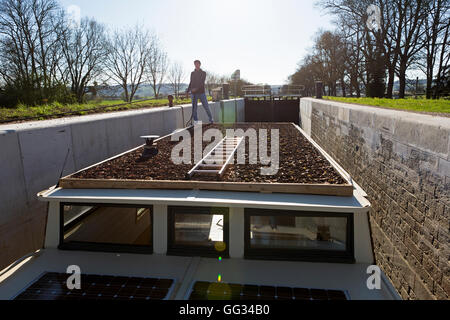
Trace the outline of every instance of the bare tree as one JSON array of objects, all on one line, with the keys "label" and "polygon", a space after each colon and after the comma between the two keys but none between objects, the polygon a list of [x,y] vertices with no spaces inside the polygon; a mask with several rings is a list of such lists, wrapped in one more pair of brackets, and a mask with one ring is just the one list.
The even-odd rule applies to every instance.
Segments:
[{"label": "bare tree", "polygon": [[432,90],[434,77],[436,72],[436,68],[439,57],[439,53],[445,51],[445,44],[439,42],[443,40],[448,22],[445,18],[449,9],[449,4],[443,0],[433,0],[429,2],[429,13],[425,21],[424,48],[424,62],[419,65],[426,75],[427,83],[426,95],[427,99],[431,99],[433,95]]},{"label": "bare tree", "polygon": [[343,91],[345,91],[345,61],[346,53],[345,46],[340,35],[337,33],[328,31],[324,32],[320,32],[317,37],[314,49],[317,62],[322,64],[322,79],[328,87],[329,95],[335,96],[337,93],[337,82],[341,79],[341,84],[344,88]]},{"label": "bare tree", "polygon": [[[337,72],[343,93],[347,93],[345,89],[346,83],[348,83],[350,96],[355,92],[358,97],[361,95],[361,84],[366,87],[366,93],[373,85],[373,80],[374,76],[371,71],[376,71],[376,62],[379,63],[380,52],[380,32],[374,32],[367,27],[368,15],[367,10],[373,1],[365,0],[322,0],[317,2],[320,7],[326,9],[336,17],[335,21],[339,29],[338,36],[334,41],[340,50],[335,50],[329,45],[325,46],[326,50],[330,52],[335,51],[333,55],[334,63],[326,62],[324,72],[328,73],[320,80],[332,80],[328,85],[334,86],[333,72]],[[331,93],[336,90],[332,88]]]},{"label": "bare tree", "polygon": [[[357,97],[361,97],[361,89],[360,82],[364,82],[364,56],[362,48],[364,47],[364,38],[365,34],[363,26],[359,23],[355,23],[355,17],[348,17],[343,15],[339,15],[336,21],[338,27],[338,31],[342,45],[342,54],[340,58],[342,63],[338,67],[341,78],[340,80],[342,89],[345,89],[345,81],[348,86],[348,94],[352,97],[355,93]],[[347,93],[343,91],[343,96]],[[361,17],[356,18],[360,19]]]},{"label": "bare tree", "polygon": [[150,32],[139,26],[132,28],[113,32],[108,42],[107,48],[108,52],[106,60],[106,68],[108,71],[111,79],[118,83],[124,91],[125,101],[132,102],[135,95],[140,86],[143,82],[147,65],[149,61],[152,42],[153,38]]},{"label": "bare tree", "polygon": [[216,88],[220,85],[222,79],[226,78],[213,72],[207,71],[206,70],[207,75],[206,82],[206,87],[209,95],[211,96],[212,94],[212,90]]},{"label": "bare tree", "polygon": [[91,19],[83,18],[76,29],[68,28],[62,38],[62,49],[65,59],[67,69],[67,73],[70,80],[71,91],[75,96],[78,102],[82,102],[87,91],[86,90],[89,83],[100,75],[103,71],[103,61],[106,57],[107,52],[105,49],[106,42],[105,35],[105,30],[102,25]]},{"label": "bare tree", "polygon": [[40,103],[43,99],[52,100],[61,95],[61,90],[59,78],[59,64],[62,57],[59,41],[61,36],[61,31],[65,23],[58,3],[54,0],[1,0],[0,5],[0,59],[2,60],[0,74],[3,79],[10,87],[14,88],[22,101],[29,104]]},{"label": "bare tree", "polygon": [[155,98],[156,100],[159,96],[160,90],[163,83],[165,79],[168,68],[168,60],[167,53],[163,49],[159,41],[155,35],[152,40],[152,44],[149,51],[149,58],[147,62],[147,68],[148,80],[154,92]]},{"label": "bare tree", "polygon": [[401,35],[394,35],[394,39],[401,44],[395,48],[398,51],[399,61],[396,72],[400,83],[399,94],[399,98],[404,98],[406,89],[406,73],[408,69],[415,62],[416,55],[421,51],[424,46],[424,44],[422,40],[425,32],[424,23],[428,13],[426,2],[426,0],[394,0],[394,3],[399,13],[400,19],[394,22],[397,28],[398,29],[402,29]]},{"label": "bare tree", "polygon": [[433,96],[434,100],[435,99],[439,98],[440,94],[440,90],[444,85],[443,80],[447,81],[447,87],[449,83],[450,70],[450,66],[449,64],[450,60],[449,39],[450,19],[448,16],[446,19],[446,25],[444,34],[441,41],[441,50],[438,69],[436,79],[436,84]]},{"label": "bare tree", "polygon": [[182,65],[178,62],[174,62],[171,66],[168,73],[168,79],[175,94],[177,98],[178,98],[181,91],[181,86],[186,77],[186,74]]},{"label": "bare tree", "polygon": [[290,83],[294,85],[302,85],[306,88],[304,94],[307,96],[313,96],[315,92],[315,80],[321,80],[321,76],[320,71],[322,67],[318,62],[317,64],[315,57],[310,53],[303,59],[301,63],[299,63],[297,71],[292,75],[289,78]]},{"label": "bare tree", "polygon": [[[383,78],[385,73],[382,68],[387,69],[388,80],[386,96],[392,99],[395,80],[397,76],[400,84],[399,95],[401,99],[405,96],[407,71],[426,65],[429,85],[432,81],[435,65],[438,58],[437,49],[439,45],[438,37],[444,34],[446,22],[445,14],[448,1],[440,0],[319,0],[318,5],[332,13],[336,17],[350,44],[357,43],[356,50],[352,49],[349,53],[350,60],[358,61],[359,51],[364,58],[360,61],[364,65],[363,70],[364,76],[360,75],[361,81],[365,82],[366,87],[375,78]],[[376,29],[368,27],[367,22],[369,18],[367,9],[374,4],[378,7],[381,15]],[[352,69],[349,73],[351,78],[350,83],[354,82],[356,72]],[[425,47],[425,55],[420,54]],[[349,63],[350,68],[355,64]]]}]

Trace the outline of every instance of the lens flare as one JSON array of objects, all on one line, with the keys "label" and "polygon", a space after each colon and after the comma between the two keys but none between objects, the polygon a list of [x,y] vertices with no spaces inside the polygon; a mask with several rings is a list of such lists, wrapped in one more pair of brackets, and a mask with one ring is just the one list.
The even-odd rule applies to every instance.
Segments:
[{"label": "lens flare", "polygon": [[226,249],[226,243],[224,242],[216,242],[214,245],[216,251],[220,252],[224,252]]},{"label": "lens flare", "polygon": [[208,288],[207,295],[207,299],[210,300],[231,300],[232,296],[232,293],[231,288],[228,284],[221,282],[216,282],[211,284]]}]

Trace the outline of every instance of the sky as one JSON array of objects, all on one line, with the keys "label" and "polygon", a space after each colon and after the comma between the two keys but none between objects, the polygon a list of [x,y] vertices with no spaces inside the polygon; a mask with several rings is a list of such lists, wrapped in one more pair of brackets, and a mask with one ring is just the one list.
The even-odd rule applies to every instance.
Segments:
[{"label": "sky", "polygon": [[241,77],[253,83],[265,83],[274,85],[285,84],[289,76],[294,73],[298,63],[313,44],[313,37],[319,29],[332,29],[331,18],[314,6],[315,0],[126,0],[60,0],[61,5],[70,11],[79,11],[82,17],[92,17],[112,29],[120,28],[140,24],[155,32],[158,36],[171,61],[181,62],[187,73],[194,69],[193,61],[197,59],[202,60],[202,68],[220,75],[230,75],[237,69],[241,69]]}]

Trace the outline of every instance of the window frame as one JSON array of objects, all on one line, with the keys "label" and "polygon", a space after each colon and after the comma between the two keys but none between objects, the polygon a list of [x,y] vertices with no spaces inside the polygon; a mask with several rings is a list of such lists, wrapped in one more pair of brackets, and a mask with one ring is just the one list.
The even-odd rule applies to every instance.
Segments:
[{"label": "window frame", "polygon": [[[82,203],[60,202],[60,221],[59,225],[60,227],[60,233],[58,249],[68,251],[86,251],[101,252],[124,253],[149,254],[153,254],[154,214],[153,205],[120,204],[100,203]],[[64,227],[64,206],[84,206],[101,207],[124,208],[137,208],[135,209],[143,208],[150,209],[150,213],[151,235],[150,233],[151,245],[145,245],[119,244],[109,243],[81,242],[80,241],[64,242],[64,234],[67,228],[71,227],[81,220],[80,218],[75,219],[74,221],[70,222],[68,226]],[[92,208],[85,214],[89,215],[92,214]]]},{"label": "window frame", "polygon": [[[245,208],[244,229],[244,255],[245,259],[267,260],[296,261],[313,262],[338,263],[355,264],[354,239],[354,218],[353,213],[314,212],[308,211],[299,211]],[[307,249],[287,249],[255,248],[251,246],[250,232],[251,220],[251,216],[257,216],[268,217],[277,215],[295,217],[316,217],[333,218],[338,217],[347,219],[346,236],[346,250],[342,251]]]},{"label": "window frame", "polygon": [[[216,258],[220,257],[225,258],[229,258],[229,232],[230,228],[229,223],[229,208],[225,207],[202,207],[180,206],[168,206],[167,213],[167,217],[168,221],[167,226],[167,255],[180,256],[194,256],[210,258]],[[219,254],[214,248],[210,248],[198,246],[180,245],[175,244],[175,214],[182,214],[207,215],[214,215],[211,211],[212,209],[221,211],[219,214],[224,216],[223,241],[226,245],[226,249]]]}]

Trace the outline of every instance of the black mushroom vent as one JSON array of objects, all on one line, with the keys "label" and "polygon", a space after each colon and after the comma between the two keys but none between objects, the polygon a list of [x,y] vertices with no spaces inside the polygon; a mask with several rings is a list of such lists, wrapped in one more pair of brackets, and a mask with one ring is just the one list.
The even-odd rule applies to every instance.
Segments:
[{"label": "black mushroom vent", "polygon": [[145,147],[144,145],[144,150],[141,156],[141,160],[145,161],[150,159],[158,155],[158,150],[157,146],[155,142],[156,139],[160,138],[160,136],[154,135],[151,135],[147,136],[141,136],[142,139],[145,139],[146,143]]}]

